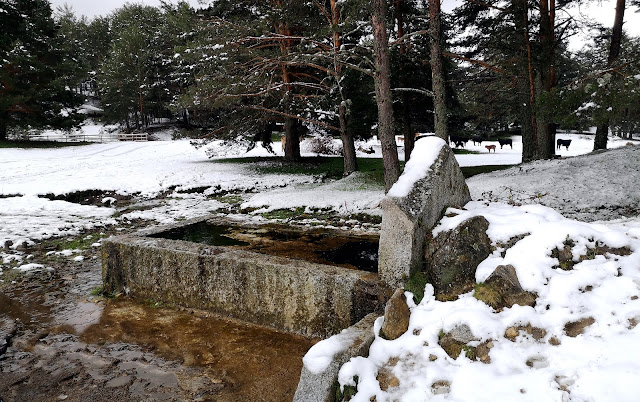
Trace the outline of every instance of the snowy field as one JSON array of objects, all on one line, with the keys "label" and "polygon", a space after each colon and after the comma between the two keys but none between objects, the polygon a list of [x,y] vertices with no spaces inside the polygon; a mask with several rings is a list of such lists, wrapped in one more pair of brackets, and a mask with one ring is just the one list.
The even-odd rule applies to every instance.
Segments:
[{"label": "snowy field", "polygon": [[[341,383],[355,385],[354,375],[359,376],[355,401],[418,401],[437,400],[464,401],[637,401],[640,394],[640,308],[640,197],[637,184],[640,180],[640,146],[625,146],[628,141],[610,140],[610,147],[619,149],[581,157],[592,149],[592,137],[561,133],[558,138],[573,139],[569,151],[559,150],[559,155],[576,157],[535,163],[468,179],[473,200],[457,216],[443,219],[439,231],[473,215],[484,215],[490,223],[488,236],[496,243],[529,233],[502,256],[499,248],[479,266],[476,279],[483,282],[497,265],[513,264],[525,289],[539,294],[536,308],[515,306],[498,313],[468,294],[453,302],[437,302],[429,292],[419,305],[413,305],[409,331],[395,341],[376,338],[368,358],[356,358],[342,368]],[[208,196],[214,191],[226,191],[242,196],[242,206],[263,210],[298,207],[333,208],[336,212],[381,214],[378,205],[384,194],[381,188],[361,180],[358,174],[336,181],[324,181],[318,177],[301,175],[261,174],[243,165],[217,162],[206,157],[205,149],[195,149],[186,141],[158,141],[141,143],[113,143],[53,149],[0,149],[0,246],[6,245],[0,270],[7,269],[11,261],[27,259],[17,246],[54,236],[79,234],[85,228],[121,224],[129,219],[142,218],[162,223],[218,212],[226,204]],[[471,361],[463,355],[453,360],[438,346],[438,334],[461,324],[469,325],[478,343],[492,340],[491,364]],[[150,199],[165,194],[146,209],[115,215],[119,204],[85,205],[38,197],[49,193],[57,195],[84,190],[100,190]],[[515,140],[513,148],[500,148],[497,142],[484,142],[479,147],[467,142],[466,148],[480,153],[456,156],[462,166],[513,164],[520,163],[521,143]],[[584,255],[596,245],[630,249],[630,256],[607,254],[576,263],[571,272],[553,268],[559,262],[550,255],[554,248],[561,247],[568,236],[573,242],[573,256]],[[304,358],[308,367],[318,370],[334,350],[322,341]],[[509,327],[529,324],[547,331],[540,341],[522,331],[512,342],[503,335]],[[570,338],[563,329],[565,324],[592,317],[595,321],[580,335]],[[399,386],[382,390],[375,377],[383,366],[399,379]],[[232,149],[236,156],[267,156],[266,150],[257,147],[248,154]],[[373,147],[375,153],[357,156],[380,157],[379,145],[371,141],[361,147]],[[185,194],[177,191],[211,185],[204,193]],[[23,270],[32,268],[38,261],[22,261]],[[495,154],[483,147],[492,144],[498,145]],[[230,154],[218,143],[220,153]],[[273,147],[281,155],[280,143]]]}]

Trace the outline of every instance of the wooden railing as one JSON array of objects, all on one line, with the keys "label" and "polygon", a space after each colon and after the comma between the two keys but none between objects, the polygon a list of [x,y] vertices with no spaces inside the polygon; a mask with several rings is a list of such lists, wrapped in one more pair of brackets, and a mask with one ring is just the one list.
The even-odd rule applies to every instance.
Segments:
[{"label": "wooden railing", "polygon": [[148,133],[134,133],[132,134],[118,134],[116,138],[120,141],[148,141]]}]

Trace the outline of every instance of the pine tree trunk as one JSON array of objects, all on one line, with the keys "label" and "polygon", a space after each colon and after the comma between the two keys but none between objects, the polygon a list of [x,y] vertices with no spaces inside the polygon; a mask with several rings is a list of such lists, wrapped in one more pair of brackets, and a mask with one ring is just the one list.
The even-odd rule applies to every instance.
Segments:
[{"label": "pine tree trunk", "polygon": [[[404,152],[405,162],[409,161],[415,142],[409,110],[409,98],[405,92],[402,92],[400,106],[400,122],[404,139]],[[404,28],[404,17],[403,12],[404,0],[396,0],[395,2],[397,37],[401,38],[405,35]],[[406,80],[406,75],[403,70],[404,63],[400,63],[399,70],[399,75],[400,85],[404,88],[408,87]],[[405,41],[400,44],[400,53],[403,57],[407,54],[408,48]]]},{"label": "pine tree trunk", "polygon": [[[341,142],[342,140],[344,166],[343,175],[346,176],[354,172],[359,170],[357,162],[356,153],[353,135],[348,131],[347,124],[347,107],[346,100],[343,93],[341,85],[342,73],[342,66],[339,62],[338,57],[338,53],[341,47],[341,37],[339,31],[333,31],[333,46],[334,68],[336,76],[337,85],[339,90],[341,102],[338,109]],[[340,10],[336,0],[330,0],[331,14],[331,25],[335,28],[339,27],[340,19]]]},{"label": "pine tree trunk", "polygon": [[520,122],[522,133],[522,141],[523,145],[522,158],[522,162],[529,162],[537,159],[538,137],[538,128],[535,110],[535,85],[533,73],[533,60],[528,26],[529,25],[527,0],[514,1],[514,19],[517,31],[521,31],[523,35],[516,35],[521,44],[522,59],[519,64],[517,88],[520,95]]},{"label": "pine tree trunk", "polygon": [[376,68],[374,79],[376,96],[376,100],[378,108],[378,137],[381,142],[382,150],[385,186],[385,192],[387,192],[397,180],[400,175],[400,169],[397,150],[393,128],[393,110],[390,80],[390,67],[388,43],[388,39],[385,22],[386,18],[386,0],[373,0],[373,8],[372,23],[374,39],[375,62]]},{"label": "pine tree trunk", "polygon": [[290,161],[299,161],[301,158],[300,151],[300,147],[299,136],[300,130],[298,126],[302,124],[297,119],[289,117],[285,117],[285,135],[286,139],[285,150],[285,160]]},{"label": "pine tree trunk", "polygon": [[5,119],[4,118],[0,118],[0,141],[6,141],[7,139],[7,123]]},{"label": "pine tree trunk", "polygon": [[[607,63],[608,67],[611,67],[618,57],[620,52],[624,14],[626,6],[625,0],[617,0],[616,5],[616,10],[609,53]],[[607,148],[607,144],[609,128],[609,121],[607,120],[604,124],[598,125],[594,141],[594,150],[605,149]]]},{"label": "pine tree trunk", "polygon": [[448,142],[448,123],[445,86],[445,77],[442,59],[441,32],[441,21],[440,0],[429,0],[430,24],[430,47],[431,59],[432,81],[434,97],[434,113],[435,135],[443,139]]},{"label": "pine tree trunk", "polygon": [[[555,72],[555,47],[556,45],[554,28],[555,22],[555,0],[540,0],[540,38],[542,57],[540,58],[541,88],[544,92],[551,96],[556,81]],[[554,157],[555,153],[555,142],[556,126],[553,122],[552,112],[549,110],[543,110],[538,120],[539,126],[538,133],[539,133],[537,154],[539,159],[550,159]]]},{"label": "pine tree trunk", "polygon": [[343,101],[339,106],[339,113],[340,131],[343,148],[344,168],[343,174],[346,176],[354,172],[359,170],[357,162],[354,140],[352,135],[347,131],[346,112],[346,106]]}]

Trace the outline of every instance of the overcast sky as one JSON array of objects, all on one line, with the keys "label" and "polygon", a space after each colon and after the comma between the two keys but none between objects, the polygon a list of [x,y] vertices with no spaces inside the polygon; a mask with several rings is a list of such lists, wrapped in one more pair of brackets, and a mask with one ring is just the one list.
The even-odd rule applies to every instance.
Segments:
[{"label": "overcast sky", "polygon": [[[85,15],[90,18],[100,15],[105,15],[121,7],[126,3],[140,3],[152,6],[160,6],[160,0],[95,0],[50,0],[53,10],[55,11],[57,7],[61,6],[66,3],[70,5],[74,11],[76,15]],[[198,5],[198,0],[188,0],[186,1],[196,8]],[[177,3],[177,0],[168,0],[168,2]]]},{"label": "overcast sky", "polygon": [[[82,14],[90,18],[99,15],[105,15],[124,5],[128,0],[50,0],[54,10],[65,3],[69,4],[78,16]],[[615,11],[615,0],[596,0],[588,7],[582,7],[581,11],[584,15],[601,23],[606,27],[612,27]],[[625,29],[632,35],[636,36],[640,35],[640,14],[635,12],[636,8],[629,7],[626,11],[625,16]],[[456,4],[460,4],[461,0],[443,0],[443,9],[448,10],[452,9]],[[141,3],[153,6],[158,6],[161,0],[138,0],[128,2]],[[198,5],[198,0],[186,0],[196,8]],[[578,10],[572,10],[572,16],[578,17]],[[171,0],[171,2],[177,2],[177,0]],[[210,0],[204,2],[209,4]]]}]

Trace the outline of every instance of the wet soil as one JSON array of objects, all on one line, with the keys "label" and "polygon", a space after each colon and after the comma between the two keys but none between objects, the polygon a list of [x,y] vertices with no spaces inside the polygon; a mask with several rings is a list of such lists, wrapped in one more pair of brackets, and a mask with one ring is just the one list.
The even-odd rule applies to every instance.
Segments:
[{"label": "wet soil", "polygon": [[41,244],[25,252],[34,255],[30,262],[42,262],[56,271],[18,275],[0,284],[0,344],[6,343],[6,352],[0,347],[0,401],[45,401],[58,400],[81,401],[203,400],[220,401],[284,401],[292,399],[300,374],[302,357],[315,340],[290,335],[197,311],[163,307],[144,301],[136,301],[123,297],[111,299],[91,294],[101,283],[101,268],[98,247],[83,251],[85,259],[79,262],[70,257],[46,257],[47,245]]}]

